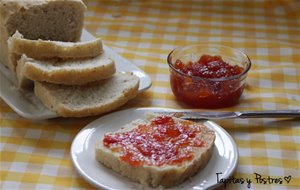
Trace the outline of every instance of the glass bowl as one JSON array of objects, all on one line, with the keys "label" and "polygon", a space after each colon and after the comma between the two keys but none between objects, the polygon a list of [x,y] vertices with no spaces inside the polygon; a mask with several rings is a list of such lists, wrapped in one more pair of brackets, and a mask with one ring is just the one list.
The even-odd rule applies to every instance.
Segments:
[{"label": "glass bowl", "polygon": [[[239,50],[230,47],[219,45],[198,44],[194,45],[190,45],[177,48],[170,52],[167,59],[170,72],[170,82],[173,93],[178,100],[196,108],[220,108],[232,106],[238,103],[241,96],[244,90],[247,74],[251,66],[251,62],[248,56]],[[182,63],[187,64],[190,62],[197,62],[202,55],[221,56],[224,61],[232,66],[237,65],[242,68],[242,72],[239,74],[226,77],[216,78],[206,78],[187,74],[176,68],[175,64],[179,59]]]}]

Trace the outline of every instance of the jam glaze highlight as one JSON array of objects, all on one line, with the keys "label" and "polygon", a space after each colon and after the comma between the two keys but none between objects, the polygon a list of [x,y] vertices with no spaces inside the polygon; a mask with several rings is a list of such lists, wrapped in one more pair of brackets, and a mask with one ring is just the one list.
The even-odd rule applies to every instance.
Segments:
[{"label": "jam glaze highlight", "polygon": [[202,138],[201,124],[196,124],[190,121],[175,120],[171,117],[162,115],[163,116],[158,116],[151,120],[151,124],[142,124],[130,131],[111,134],[106,134],[103,139],[104,146],[115,152],[120,152],[120,159],[128,163],[133,166],[139,166],[143,164],[150,165],[161,166],[165,164],[171,165],[180,164],[185,161],[189,161],[194,158],[193,149],[199,147],[204,147],[206,145]]}]

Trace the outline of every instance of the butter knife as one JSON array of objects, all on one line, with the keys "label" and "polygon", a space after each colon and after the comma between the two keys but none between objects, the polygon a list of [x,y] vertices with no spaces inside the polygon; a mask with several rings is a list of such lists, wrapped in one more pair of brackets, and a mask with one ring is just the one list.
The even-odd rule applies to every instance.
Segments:
[{"label": "butter knife", "polygon": [[241,118],[300,118],[300,110],[266,110],[262,111],[246,111],[226,112],[197,112],[193,111],[173,112],[164,112],[164,114],[170,114],[174,115],[174,116],[182,119],[193,120],[209,119],[211,120],[216,119],[220,119]]}]

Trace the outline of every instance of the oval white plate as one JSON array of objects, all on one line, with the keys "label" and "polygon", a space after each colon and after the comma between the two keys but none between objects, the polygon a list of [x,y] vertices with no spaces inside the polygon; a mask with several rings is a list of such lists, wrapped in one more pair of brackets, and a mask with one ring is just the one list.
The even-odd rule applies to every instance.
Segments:
[{"label": "oval white plate", "polygon": [[[36,119],[34,120],[43,119],[47,119],[59,117],[55,112],[53,112],[46,108],[34,94],[33,92],[22,92],[17,89],[15,84],[17,84],[15,76],[12,75],[10,70],[1,63],[0,64],[0,79],[1,83],[0,88],[0,97],[17,113],[21,116],[28,119]],[[116,67],[118,71],[127,71],[132,72],[140,78],[139,92],[142,92],[150,88],[151,84],[151,78],[143,71],[113,50],[104,44],[103,46],[105,53],[115,61]],[[87,41],[95,39],[90,33],[85,30],[84,29],[80,41]]]},{"label": "oval white plate", "polygon": [[[81,176],[92,185],[106,189],[153,189],[148,187],[143,186],[124,177],[104,166],[95,159],[95,146],[104,133],[117,131],[119,128],[135,119],[144,118],[144,114],[148,112],[157,112],[178,111],[178,110],[163,108],[139,108],[137,109],[130,109],[112,113],[96,120],[89,124],[78,133],[73,142],[71,148],[71,158],[75,167]],[[167,189],[210,189],[222,184],[217,184],[217,177],[216,173],[222,172],[222,175],[219,175],[219,179],[223,178],[227,178],[232,174],[236,167],[238,162],[238,151],[235,143],[229,134],[222,128],[213,122],[209,121],[205,121],[203,124],[212,129],[216,132],[215,148],[212,157],[206,167],[201,170],[195,176],[178,186]]]}]

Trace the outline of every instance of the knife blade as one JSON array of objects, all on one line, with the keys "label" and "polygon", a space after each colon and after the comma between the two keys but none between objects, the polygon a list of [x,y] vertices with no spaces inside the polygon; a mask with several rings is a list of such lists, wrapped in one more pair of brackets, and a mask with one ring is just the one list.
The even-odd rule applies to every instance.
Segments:
[{"label": "knife blade", "polygon": [[193,111],[173,112],[162,112],[165,114],[171,114],[174,116],[183,119],[192,120],[211,119],[209,120],[216,119],[221,119],[242,118],[300,118],[300,110],[264,110],[262,111],[245,111],[225,112],[224,111],[218,112],[198,112]]}]

